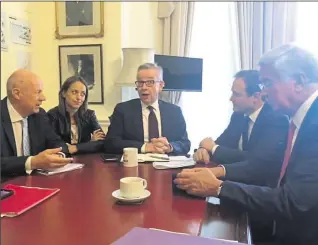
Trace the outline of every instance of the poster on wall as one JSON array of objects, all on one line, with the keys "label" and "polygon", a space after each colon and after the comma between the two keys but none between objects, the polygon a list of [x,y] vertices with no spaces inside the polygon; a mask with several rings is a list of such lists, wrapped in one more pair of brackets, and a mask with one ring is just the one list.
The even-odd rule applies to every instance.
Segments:
[{"label": "poster on wall", "polygon": [[19,50],[21,51],[18,51],[17,58],[17,69],[24,69],[31,70],[31,53],[23,50]]},{"label": "poster on wall", "polygon": [[8,49],[8,40],[7,29],[7,25],[6,14],[3,12],[1,12],[1,50],[3,51],[7,51]]},{"label": "poster on wall", "polygon": [[13,17],[9,16],[10,25],[11,39],[13,43],[15,43],[28,46],[29,45],[31,45],[31,27],[28,21],[27,21]]}]

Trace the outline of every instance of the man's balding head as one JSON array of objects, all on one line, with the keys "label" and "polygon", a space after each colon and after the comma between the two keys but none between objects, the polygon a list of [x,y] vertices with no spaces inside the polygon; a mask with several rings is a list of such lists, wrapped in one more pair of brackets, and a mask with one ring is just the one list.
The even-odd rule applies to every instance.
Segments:
[{"label": "man's balding head", "polygon": [[19,69],[11,74],[7,81],[7,95],[14,108],[19,112],[22,117],[25,117],[31,114],[39,112],[40,105],[45,99],[42,91],[43,89],[42,81],[40,79],[36,74],[28,70],[24,69]]}]

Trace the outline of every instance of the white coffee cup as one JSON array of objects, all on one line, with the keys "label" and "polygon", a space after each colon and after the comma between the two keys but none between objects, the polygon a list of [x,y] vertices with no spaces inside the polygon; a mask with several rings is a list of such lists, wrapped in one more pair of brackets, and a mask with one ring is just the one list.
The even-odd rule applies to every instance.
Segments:
[{"label": "white coffee cup", "polygon": [[138,166],[138,149],[136,148],[124,148],[123,151],[123,158],[124,166],[127,167],[133,167]]},{"label": "white coffee cup", "polygon": [[147,182],[145,179],[138,177],[127,177],[120,179],[120,195],[125,198],[137,198],[143,196],[145,192],[145,190],[147,186]]}]

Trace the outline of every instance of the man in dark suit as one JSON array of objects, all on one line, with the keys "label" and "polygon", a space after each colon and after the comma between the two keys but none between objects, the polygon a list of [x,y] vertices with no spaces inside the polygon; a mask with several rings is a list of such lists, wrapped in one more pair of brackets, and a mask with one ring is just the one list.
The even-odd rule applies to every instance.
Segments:
[{"label": "man in dark suit", "polygon": [[[318,244],[318,235],[317,231],[318,223],[318,133],[318,60],[310,52],[293,45],[284,45],[265,54],[259,62],[261,78],[269,102],[274,109],[290,116],[290,123],[287,143],[285,149],[283,161],[278,172],[276,187],[265,187],[238,183],[253,180],[259,171],[268,177],[277,174],[277,168],[269,172],[266,165],[260,165],[256,168],[248,164],[232,164],[221,167],[191,170],[180,174],[175,182],[179,187],[191,194],[203,196],[217,196],[224,202],[232,203],[236,207],[247,211],[252,215],[258,215],[259,219],[264,221],[273,220],[273,236],[257,244],[272,244],[297,245],[301,244],[312,245]],[[224,181],[216,179],[223,176]]]},{"label": "man in dark suit", "polygon": [[111,117],[111,121],[106,138],[106,151],[113,153],[122,153],[124,147],[131,147],[138,148],[138,152],[145,153],[149,152],[158,153],[187,154],[190,149],[190,142],[187,135],[186,124],[180,107],[163,101],[158,101],[158,96],[164,87],[164,83],[162,79],[162,68],[153,63],[147,63],[142,65],[138,68],[136,85],[140,99],[136,99],[121,103],[116,106]]},{"label": "man in dark suit", "polygon": [[7,97],[1,101],[1,176],[12,176],[26,174],[30,174],[33,169],[47,169],[61,167],[73,160],[69,158],[60,157],[65,155],[62,151],[68,153],[66,144],[55,134],[49,123],[48,118],[44,110],[40,108],[41,104],[45,99],[42,89],[42,81],[33,73],[27,70],[18,70],[9,77],[7,84]]},{"label": "man in dark suit", "polygon": [[[194,157],[195,161],[208,163],[212,157],[213,162],[224,163],[232,163],[247,160],[247,152],[259,156],[263,155],[268,158],[281,160],[283,156],[280,152],[287,134],[288,122],[287,118],[274,112],[270,105],[264,104],[260,87],[259,72],[255,70],[244,70],[237,73],[234,77],[235,79],[232,86],[232,95],[230,99],[233,104],[233,108],[234,112],[231,117],[230,123],[223,133],[215,141],[211,138],[206,138],[201,141],[199,149],[195,152]],[[270,156],[265,150],[269,144],[273,150]]]}]

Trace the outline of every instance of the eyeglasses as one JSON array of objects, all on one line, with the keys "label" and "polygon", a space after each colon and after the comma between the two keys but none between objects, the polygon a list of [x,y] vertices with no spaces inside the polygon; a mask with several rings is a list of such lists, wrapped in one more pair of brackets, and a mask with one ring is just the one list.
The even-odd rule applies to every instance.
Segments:
[{"label": "eyeglasses", "polygon": [[271,86],[275,83],[271,80],[269,79],[263,79],[261,83],[260,82],[259,86],[262,91],[263,89],[273,87]]},{"label": "eyeglasses", "polygon": [[145,81],[136,81],[135,83],[137,87],[143,87],[143,86],[145,83],[147,87],[152,87],[156,82],[160,82],[159,81],[149,80]]}]

